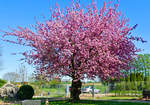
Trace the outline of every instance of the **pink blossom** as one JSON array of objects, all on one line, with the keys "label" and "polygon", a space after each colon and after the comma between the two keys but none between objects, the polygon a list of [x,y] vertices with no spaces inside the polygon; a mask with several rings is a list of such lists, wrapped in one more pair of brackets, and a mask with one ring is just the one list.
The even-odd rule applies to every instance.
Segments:
[{"label": "pink blossom", "polygon": [[132,41],[137,40],[144,42],[142,38],[137,38],[130,35],[129,32],[137,26],[131,27],[127,24],[128,20],[124,17],[121,16],[121,12],[117,11],[118,3],[113,7],[104,3],[104,6],[99,10],[96,6],[95,2],[92,3],[92,6],[89,6],[87,11],[81,7],[79,1],[71,8],[66,8],[66,12],[62,11],[59,6],[52,11],[51,10],[52,14],[50,19],[43,23],[38,22],[34,28],[37,32],[33,32],[32,29],[19,27],[17,30],[12,29],[11,28],[12,32],[5,32],[5,36],[13,36],[18,38],[16,42],[9,40],[10,43],[15,43],[27,46],[31,46],[32,50],[28,52],[24,52],[23,54],[28,62],[28,63],[36,66],[38,71],[46,73],[48,76],[53,74],[66,75],[71,77],[75,80],[76,79],[82,79],[85,77],[85,73],[89,78],[93,78],[98,75],[102,79],[106,79],[111,77],[113,78],[117,77],[119,78],[121,74],[120,71],[129,69],[128,64],[133,58],[132,57],[137,53],[137,49]]}]

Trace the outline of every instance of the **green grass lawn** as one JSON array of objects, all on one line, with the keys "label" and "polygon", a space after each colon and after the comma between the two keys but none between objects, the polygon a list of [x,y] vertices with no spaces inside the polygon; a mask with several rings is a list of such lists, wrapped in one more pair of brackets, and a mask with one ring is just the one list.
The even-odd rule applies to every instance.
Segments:
[{"label": "green grass lawn", "polygon": [[121,94],[122,95],[126,94],[126,95],[130,94],[131,95],[142,94],[142,91],[129,90],[128,91],[126,90],[119,90],[121,91],[118,90],[114,91],[116,90],[110,92],[112,93]]},{"label": "green grass lawn", "polygon": [[102,94],[105,93],[106,88],[107,88],[109,87],[102,84],[98,85],[93,86],[95,87],[95,88],[100,90],[100,94],[101,92]]},{"label": "green grass lawn", "polygon": [[[8,104],[4,104],[4,100],[3,102],[1,98],[0,101],[0,105],[11,105],[7,103]],[[10,104],[13,105],[21,105],[19,104]]]},{"label": "green grass lawn", "polygon": [[65,88],[63,87],[61,88],[48,88],[50,89],[46,88],[43,88],[40,90],[46,93],[50,92],[50,95],[47,95],[47,97],[65,97]]},{"label": "green grass lawn", "polygon": [[[140,103],[126,102],[118,102],[104,101],[98,101],[86,100],[82,100],[79,102],[74,103],[65,101],[59,101],[49,102],[49,105],[150,105],[150,103]],[[46,105],[44,103],[41,105]]]},{"label": "green grass lawn", "polygon": [[[112,100],[120,100],[118,99],[126,100],[135,99],[138,97],[110,97],[106,96],[108,97],[101,97],[102,100],[101,101],[97,100],[82,100],[78,102],[74,103],[66,101],[68,100],[64,101],[51,101],[50,100],[49,105],[150,105],[150,103],[142,103],[128,102],[121,102],[109,101]],[[45,98],[41,99],[43,98],[32,98],[36,100],[42,100],[47,98]],[[13,105],[21,105],[19,104],[10,104]],[[45,105],[45,103],[42,103],[42,105]],[[3,101],[1,100],[0,100],[1,103]],[[43,100],[42,102],[44,102]]]},{"label": "green grass lawn", "polygon": [[129,97],[125,96],[123,97],[117,96],[119,97],[115,96],[107,96],[98,98],[95,99],[108,100],[127,100],[134,99],[138,99],[140,97]]}]

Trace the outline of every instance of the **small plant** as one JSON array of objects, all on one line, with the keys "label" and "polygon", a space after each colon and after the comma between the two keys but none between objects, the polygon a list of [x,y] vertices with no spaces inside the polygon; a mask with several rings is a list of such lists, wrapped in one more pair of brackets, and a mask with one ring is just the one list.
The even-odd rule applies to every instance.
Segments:
[{"label": "small plant", "polygon": [[33,90],[32,86],[28,85],[24,85],[20,87],[18,92],[17,93],[16,98],[17,96],[17,99],[23,100],[28,99],[32,99],[32,98],[34,94],[34,88]]},{"label": "small plant", "polygon": [[7,82],[5,80],[0,79],[0,87],[1,87]]}]

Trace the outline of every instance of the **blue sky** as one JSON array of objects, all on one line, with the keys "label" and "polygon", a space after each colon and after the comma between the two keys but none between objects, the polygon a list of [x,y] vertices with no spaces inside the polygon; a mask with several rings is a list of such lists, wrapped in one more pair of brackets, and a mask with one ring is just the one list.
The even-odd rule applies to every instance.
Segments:
[{"label": "blue sky", "polygon": [[[13,27],[11,28],[16,28],[16,26],[25,26],[29,27],[31,24],[35,24],[35,17],[39,20],[41,20],[43,15],[47,17],[47,19],[50,15],[49,11],[50,7],[54,8],[56,2],[59,4],[60,8],[63,8],[69,4],[71,0],[1,0],[0,3],[0,29],[8,31],[8,26]],[[120,0],[119,4],[119,8],[126,17],[130,19],[129,25],[133,25],[138,24],[138,26],[135,31],[134,29],[134,34],[140,36],[144,39],[148,41],[148,43],[143,44],[139,42],[140,43],[136,43],[136,46],[145,50],[140,53],[150,53],[150,26],[150,8],[149,3],[150,5],[150,0]],[[3,63],[2,68],[4,69],[0,71],[0,77],[2,77],[4,73],[16,71],[17,70],[20,63],[22,62],[18,60],[23,56],[19,55],[11,55],[11,53],[24,51],[28,49],[29,48],[25,48],[22,46],[16,45],[1,41],[0,42],[0,43],[2,47],[2,55],[1,59]],[[81,3],[85,5],[92,2],[92,0],[81,0]],[[97,0],[97,6],[100,7],[105,0]],[[30,74],[33,70],[33,68],[27,64],[25,64]]]}]

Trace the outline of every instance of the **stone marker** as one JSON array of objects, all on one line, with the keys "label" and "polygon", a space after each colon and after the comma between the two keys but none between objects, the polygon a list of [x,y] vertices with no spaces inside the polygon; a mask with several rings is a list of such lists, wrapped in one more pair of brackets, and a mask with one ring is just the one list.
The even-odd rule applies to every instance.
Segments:
[{"label": "stone marker", "polygon": [[24,100],[23,102],[22,100],[22,105],[41,105],[41,100]]}]

